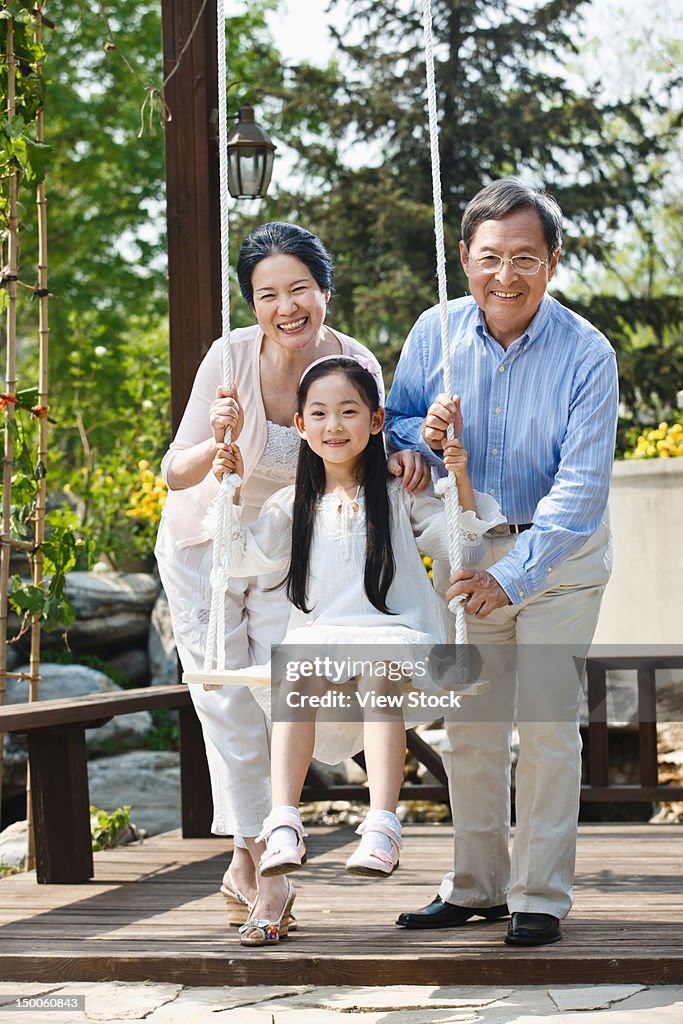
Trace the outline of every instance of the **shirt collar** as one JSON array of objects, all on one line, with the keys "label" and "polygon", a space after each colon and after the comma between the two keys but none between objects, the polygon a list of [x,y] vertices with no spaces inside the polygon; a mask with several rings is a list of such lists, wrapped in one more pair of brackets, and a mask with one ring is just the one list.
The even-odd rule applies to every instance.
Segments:
[{"label": "shirt collar", "polygon": [[[546,291],[535,314],[527,329],[515,342],[520,341],[528,344],[535,340],[541,333],[545,327],[550,316],[551,304],[552,300]],[[476,332],[483,341],[487,338],[494,340],[488,332],[483,312],[480,307],[477,307],[477,313]]]}]

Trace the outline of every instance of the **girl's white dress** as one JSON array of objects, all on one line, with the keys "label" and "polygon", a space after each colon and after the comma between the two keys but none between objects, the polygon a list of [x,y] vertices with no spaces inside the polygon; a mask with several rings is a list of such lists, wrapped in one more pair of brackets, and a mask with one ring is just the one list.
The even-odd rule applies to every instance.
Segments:
[{"label": "girl's white dress", "polygon": [[[364,587],[366,537],[364,495],[361,488],[353,499],[329,493],[319,500],[310,553],[307,602],[309,614],[293,607],[282,646],[307,645],[328,649],[334,645],[383,645],[397,658],[412,651],[452,642],[452,618],[429,580],[420,553],[448,562],[447,530],[443,503],[428,492],[408,495],[397,479],[388,480],[392,545],[396,572],[385,603],[393,614],[382,613],[368,600]],[[291,554],[294,489],[291,485],[273,494],[264,504],[260,517],[244,528],[241,523],[241,506],[233,506],[232,539],[230,572],[232,577],[287,571]],[[475,566],[482,554],[482,534],[505,521],[497,502],[489,494],[475,493],[478,511],[461,513],[463,567]],[[345,731],[336,728],[317,730],[315,757],[333,764],[361,748],[361,725]],[[237,670],[229,675],[243,683],[270,681],[270,664]],[[270,692],[261,685],[251,690],[264,706],[270,709]]]}]

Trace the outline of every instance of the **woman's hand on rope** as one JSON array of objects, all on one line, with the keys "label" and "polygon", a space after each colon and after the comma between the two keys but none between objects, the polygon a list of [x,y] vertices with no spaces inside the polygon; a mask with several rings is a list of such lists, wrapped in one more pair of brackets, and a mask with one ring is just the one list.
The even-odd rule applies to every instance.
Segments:
[{"label": "woman's hand on rope", "polygon": [[216,442],[223,442],[227,429],[231,430],[231,440],[237,440],[243,428],[244,420],[244,413],[238,395],[236,385],[220,386],[216,389],[216,398],[210,407],[209,412],[210,425]]},{"label": "woman's hand on rope", "polygon": [[445,594],[448,601],[465,594],[468,598],[464,604],[464,609],[468,614],[472,614],[479,618],[484,618],[494,611],[511,603],[509,597],[494,577],[488,571],[476,571],[465,569],[461,569],[450,578],[451,585]]},{"label": "woman's hand on rope", "polygon": [[419,452],[408,449],[391,454],[387,463],[388,470],[393,476],[402,477],[402,487],[409,493],[417,493],[425,489],[431,483],[431,471],[428,463]]},{"label": "woman's hand on rope", "polygon": [[455,438],[459,438],[463,428],[463,420],[460,407],[460,396],[455,394],[452,398],[445,394],[440,394],[429,408],[423,425],[422,434],[426,444],[433,450],[439,450],[443,449],[448,426],[453,422]]},{"label": "woman's hand on rope", "polygon": [[242,478],[244,473],[244,466],[243,461],[239,447],[235,444],[227,445],[221,441],[217,446],[216,453],[212,465],[212,470],[219,483],[225,474],[235,474]]}]

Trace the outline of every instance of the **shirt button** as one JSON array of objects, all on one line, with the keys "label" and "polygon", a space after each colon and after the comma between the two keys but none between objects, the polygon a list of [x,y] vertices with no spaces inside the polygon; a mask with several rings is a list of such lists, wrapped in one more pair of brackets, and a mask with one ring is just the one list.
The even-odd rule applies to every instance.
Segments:
[{"label": "shirt button", "polygon": [[500,365],[502,366],[499,366],[498,371],[499,373],[503,373],[504,371],[504,366]]},{"label": "shirt button", "polygon": [[498,452],[497,448],[493,448],[491,452],[491,454],[495,456]]},{"label": "shirt button", "polygon": [[491,488],[489,493],[492,495],[494,495],[495,494],[495,490],[492,488]]},{"label": "shirt button", "polygon": [[495,412],[496,414],[500,414],[501,412],[501,407],[496,407]]},{"label": "shirt button", "polygon": [[552,566],[550,566],[547,568],[547,572],[550,573],[553,571]]}]

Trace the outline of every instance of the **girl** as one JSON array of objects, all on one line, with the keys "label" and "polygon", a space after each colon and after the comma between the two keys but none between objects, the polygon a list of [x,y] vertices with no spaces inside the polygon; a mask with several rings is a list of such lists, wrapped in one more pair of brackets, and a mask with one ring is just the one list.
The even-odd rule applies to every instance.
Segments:
[{"label": "girl", "polygon": [[[245,529],[240,529],[239,489],[235,495],[231,574],[237,576],[287,568],[284,585],[293,608],[284,645],[385,644],[393,650],[447,643],[447,622],[443,606],[428,579],[418,551],[447,560],[446,528],[442,504],[431,496],[409,494],[388,477],[382,430],[384,418],[374,366],[363,358],[325,357],[313,363],[304,373],[298,389],[295,425],[301,440],[296,483],[271,496],[258,519]],[[372,809],[357,830],[362,841],[345,866],[350,873],[386,877],[398,867],[402,828],[395,813],[405,756],[405,726],[401,714],[377,719],[365,716],[363,736]],[[273,809],[264,822],[260,838],[267,844],[259,867],[264,877],[296,871],[305,860],[304,832],[297,804],[314,749],[316,718],[299,716],[294,720],[274,721],[271,750]],[[474,495],[467,474],[467,454],[458,440],[444,448],[444,465],[457,474],[463,513],[465,563],[472,566],[479,559],[481,533],[504,521],[496,502],[487,495]],[[293,894],[291,887],[279,918],[271,922],[252,915],[240,931],[243,945],[275,944],[286,930]],[[215,476],[243,472],[239,447],[220,445],[214,461]],[[381,671],[356,680],[359,693],[378,692]],[[312,683],[318,693],[331,684],[320,678]],[[301,690],[312,691],[310,678],[299,683]]]}]

